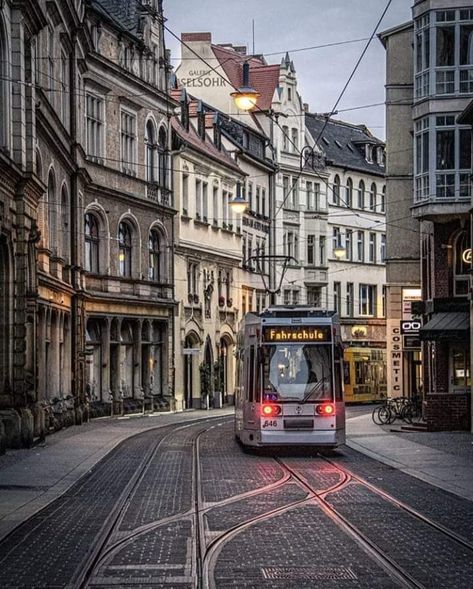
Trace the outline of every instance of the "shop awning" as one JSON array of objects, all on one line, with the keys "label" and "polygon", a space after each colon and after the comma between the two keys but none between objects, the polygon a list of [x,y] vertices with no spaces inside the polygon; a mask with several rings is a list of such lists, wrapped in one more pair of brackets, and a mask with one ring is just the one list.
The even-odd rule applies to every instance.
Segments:
[{"label": "shop awning", "polygon": [[420,328],[420,340],[432,340],[467,339],[470,327],[470,318],[468,313],[464,312],[441,312],[434,314],[430,320],[425,325]]}]

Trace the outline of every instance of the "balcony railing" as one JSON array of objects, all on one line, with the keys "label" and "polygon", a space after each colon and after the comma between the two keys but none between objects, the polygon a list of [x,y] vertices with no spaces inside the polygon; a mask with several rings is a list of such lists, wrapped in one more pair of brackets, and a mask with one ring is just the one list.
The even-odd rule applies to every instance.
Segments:
[{"label": "balcony railing", "polygon": [[161,186],[159,184],[152,182],[154,183],[148,183],[147,188],[147,198],[163,206],[168,207],[172,206],[171,192],[169,188]]}]

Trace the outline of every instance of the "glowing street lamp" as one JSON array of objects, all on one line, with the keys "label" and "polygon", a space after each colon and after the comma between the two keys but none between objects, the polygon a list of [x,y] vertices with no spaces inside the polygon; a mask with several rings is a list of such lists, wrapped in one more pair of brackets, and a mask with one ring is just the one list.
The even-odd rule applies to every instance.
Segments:
[{"label": "glowing street lamp", "polygon": [[333,253],[336,259],[339,260],[340,260],[346,256],[346,250],[342,245],[338,246],[333,249]]},{"label": "glowing street lamp", "polygon": [[249,111],[255,107],[258,99],[262,95],[250,86],[249,77],[249,73],[250,67],[248,62],[243,63],[243,85],[236,91],[231,94],[238,109],[245,111]]},{"label": "glowing street lamp", "polygon": [[234,199],[229,202],[230,207],[231,206],[233,211],[237,214],[243,214],[248,207],[249,203],[245,198],[240,195],[237,195]]}]

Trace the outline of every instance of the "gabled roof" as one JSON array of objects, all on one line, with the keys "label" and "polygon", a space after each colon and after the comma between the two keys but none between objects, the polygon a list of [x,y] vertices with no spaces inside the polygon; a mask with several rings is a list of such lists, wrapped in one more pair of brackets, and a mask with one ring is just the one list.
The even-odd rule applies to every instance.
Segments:
[{"label": "gabled roof", "polygon": [[267,110],[271,108],[274,93],[279,83],[280,65],[268,65],[260,58],[252,56],[247,56],[231,49],[217,45],[211,45],[214,54],[228,79],[235,88],[239,88],[242,84],[242,70],[244,62],[249,62],[250,66],[250,84],[262,95],[258,100],[259,110]]},{"label": "gabled roof", "polygon": [[[197,121],[197,114],[199,101],[195,100],[189,100],[189,129],[187,130],[182,124],[178,116],[171,117],[171,126],[181,140],[204,155],[231,169],[238,174],[244,176],[243,172],[224,148],[218,149],[207,133],[204,141],[194,126],[193,121]],[[178,88],[171,91],[172,97],[179,101],[181,92]],[[205,124],[206,128],[210,128],[210,118],[208,113],[205,118]]]},{"label": "gabled roof", "polygon": [[141,10],[138,3],[134,0],[91,0],[92,7],[104,17],[116,26],[133,35],[139,36],[141,32],[140,21]]},{"label": "gabled roof", "polygon": [[384,142],[373,136],[364,125],[356,125],[330,118],[324,129],[326,117],[318,114],[307,113],[305,119],[306,127],[316,141],[324,127],[323,133],[318,141],[318,145],[326,155],[327,163],[334,165],[378,175],[386,175],[385,167],[375,163],[370,163],[365,159],[364,145],[369,144],[376,146],[384,147]]}]

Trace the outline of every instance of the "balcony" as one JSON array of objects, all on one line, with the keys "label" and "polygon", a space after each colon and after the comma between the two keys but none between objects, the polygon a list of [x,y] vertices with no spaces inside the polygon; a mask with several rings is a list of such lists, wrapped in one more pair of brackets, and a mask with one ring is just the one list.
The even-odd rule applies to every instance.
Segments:
[{"label": "balcony", "polygon": [[171,191],[169,188],[161,186],[157,183],[147,183],[147,198],[152,201],[162,206],[167,207],[171,207],[172,205]]}]

